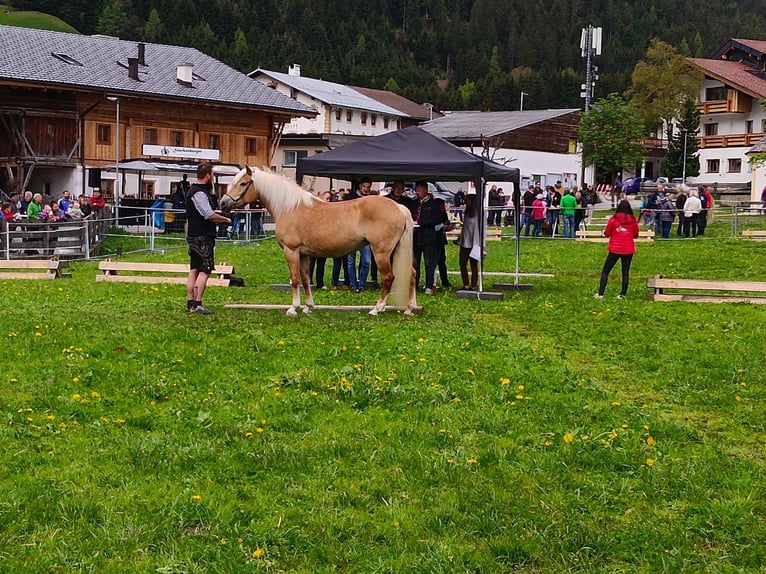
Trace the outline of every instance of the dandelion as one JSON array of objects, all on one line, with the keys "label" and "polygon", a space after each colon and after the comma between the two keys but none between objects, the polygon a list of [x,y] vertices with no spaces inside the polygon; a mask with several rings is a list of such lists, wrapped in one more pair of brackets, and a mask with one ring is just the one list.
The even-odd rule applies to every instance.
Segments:
[{"label": "dandelion", "polygon": [[651,446],[655,444],[655,439],[651,436],[649,436],[646,441],[647,445]]},{"label": "dandelion", "polygon": [[265,430],[261,427],[257,427],[256,430],[256,431],[258,434],[262,434],[264,431]]},{"label": "dandelion", "polygon": [[448,464],[452,464],[454,463],[454,459],[453,458],[449,458],[448,460],[447,458],[447,462]]},{"label": "dandelion", "polygon": [[37,337],[41,337],[41,333],[39,332],[35,332],[34,336]]},{"label": "dandelion", "polygon": [[76,401],[80,401],[81,399],[81,395],[77,393],[76,393],[72,395],[72,400]]},{"label": "dandelion", "polygon": [[259,548],[259,549],[254,550],[252,553],[252,557],[258,559],[262,559],[265,555],[265,550]]},{"label": "dandelion", "polygon": [[261,426],[265,426],[264,427],[268,424],[267,423],[266,419],[262,419],[261,422]]},{"label": "dandelion", "polygon": [[518,400],[523,400],[524,398],[524,396],[520,394],[518,395],[517,395],[514,397]]},{"label": "dandelion", "polygon": [[226,538],[221,538],[220,540],[220,544],[223,546],[227,545],[228,542]]},{"label": "dandelion", "polygon": [[453,400],[453,402],[458,403],[462,402],[462,399],[459,397],[455,397]]},{"label": "dandelion", "polygon": [[590,439],[590,436],[586,434],[585,434],[581,436],[581,440],[586,441]]},{"label": "dandelion", "polygon": [[552,445],[552,441],[548,440],[547,439],[544,443],[544,446],[548,447]]},{"label": "dandelion", "polygon": [[643,425],[643,429],[647,431],[649,430],[649,425]]},{"label": "dandelion", "polygon": [[517,388],[519,391],[523,391],[525,390],[525,386],[523,385],[518,385]]},{"label": "dandelion", "polygon": [[655,461],[651,458],[647,458],[646,460],[646,464],[648,467],[652,467],[653,466]]},{"label": "dandelion", "polygon": [[572,433],[565,433],[563,437],[564,442],[570,444],[568,443],[572,443],[574,439],[574,437]]},{"label": "dandelion", "polygon": [[201,500],[201,496],[196,494],[194,495],[192,495],[191,500],[194,502],[200,502]]},{"label": "dandelion", "polygon": [[15,378],[11,378],[10,381],[12,383],[16,383],[19,381]]},{"label": "dandelion", "polygon": [[741,397],[737,395],[736,397],[735,395],[735,401],[739,402],[741,401]]},{"label": "dandelion", "polygon": [[471,458],[467,460],[467,464],[471,465],[476,464],[477,464],[478,461],[475,459]]},{"label": "dandelion", "polygon": [[623,430],[628,429],[628,424],[623,423],[621,426],[621,427]]},{"label": "dandelion", "polygon": [[73,376],[72,382],[75,383],[75,384],[80,382],[80,378],[76,376],[74,378]]},{"label": "dandelion", "polygon": [[100,393],[96,391],[92,391],[91,394],[91,398],[97,399],[95,398],[100,398]]},{"label": "dandelion", "polygon": [[614,401],[613,403],[612,401],[612,406],[617,407],[621,406],[621,403],[618,401]]},{"label": "dandelion", "polygon": [[471,369],[469,369],[471,368],[467,369],[468,374],[472,375],[470,376],[475,376],[475,372]]},{"label": "dandelion", "polygon": [[280,339],[278,342],[278,345],[283,345],[281,346],[285,345],[285,341]]},{"label": "dandelion", "polygon": [[245,438],[249,439],[253,437],[253,433],[251,432],[246,432],[245,434]]},{"label": "dandelion", "polygon": [[499,380],[500,384],[504,386],[509,385],[511,381],[507,378],[505,377],[501,377]]},{"label": "dandelion", "polygon": [[420,345],[421,344],[425,342],[425,339],[421,337],[420,338],[419,337],[417,341]]},{"label": "dandelion", "polygon": [[426,358],[421,357],[419,360],[419,362],[424,363],[426,362]]},{"label": "dandelion", "polygon": [[52,421],[56,419],[55,415],[47,415],[46,419]]},{"label": "dandelion", "polygon": [[314,397],[319,395],[318,394],[316,391],[311,391],[310,394],[310,396]]}]

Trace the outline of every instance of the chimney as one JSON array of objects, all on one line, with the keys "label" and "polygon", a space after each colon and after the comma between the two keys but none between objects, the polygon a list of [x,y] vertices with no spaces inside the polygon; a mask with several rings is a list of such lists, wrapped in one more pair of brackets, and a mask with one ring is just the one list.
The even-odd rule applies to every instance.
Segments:
[{"label": "chimney", "polygon": [[145,43],[138,43],[138,63],[145,66],[146,65],[145,56]]},{"label": "chimney", "polygon": [[128,72],[129,78],[138,81],[139,79],[138,69],[139,59],[137,58],[128,58]]},{"label": "chimney", "polygon": [[288,67],[288,75],[300,77],[301,75],[301,68],[300,64],[294,64]]},{"label": "chimney", "polygon": [[192,87],[193,71],[193,63],[179,63],[177,66],[177,82],[183,85],[188,87]]}]

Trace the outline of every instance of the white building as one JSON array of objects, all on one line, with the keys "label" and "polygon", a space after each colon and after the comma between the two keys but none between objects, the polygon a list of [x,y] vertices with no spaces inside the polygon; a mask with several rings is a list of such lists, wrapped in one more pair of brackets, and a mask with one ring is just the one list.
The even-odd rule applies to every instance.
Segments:
[{"label": "white building", "polygon": [[766,98],[766,40],[730,39],[710,59],[690,58],[691,62],[705,73],[705,79],[698,98],[698,109],[701,113],[699,141],[700,176],[696,180],[700,183],[721,188],[749,188],[752,201],[760,200],[760,193],[766,182],[766,167],[752,169],[746,153],[766,136],[766,112],[760,102]]}]

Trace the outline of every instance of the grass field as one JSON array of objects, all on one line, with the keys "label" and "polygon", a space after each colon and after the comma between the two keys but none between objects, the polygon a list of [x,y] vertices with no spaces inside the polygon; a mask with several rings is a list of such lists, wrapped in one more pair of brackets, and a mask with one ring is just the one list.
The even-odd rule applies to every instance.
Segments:
[{"label": "grass field", "polygon": [[[766,559],[766,515],[764,310],[758,306],[648,302],[646,279],[656,274],[687,278],[763,279],[766,243],[725,240],[728,229],[712,227],[711,238],[639,245],[628,300],[616,301],[618,270],[614,272],[604,300],[593,300],[605,245],[543,240],[522,242],[521,271],[555,274],[555,278],[533,279],[534,289],[491,302],[457,300],[449,292],[418,299],[426,311],[417,317],[326,312],[289,319],[280,312],[225,311],[224,303],[288,303],[290,294],[269,290],[268,284],[286,281],[286,266],[273,240],[247,246],[219,245],[216,259],[233,263],[248,285],[243,288],[210,288],[205,299],[216,315],[208,317],[186,315],[184,287],[95,283],[97,262],[75,263],[71,280],[0,282],[5,309],[0,330],[5,350],[0,400],[0,572],[220,573],[243,572],[761,572]],[[513,270],[513,241],[490,243],[487,270]],[[322,291],[316,303],[373,303],[375,295]],[[163,255],[129,255],[134,260],[186,261],[183,248],[171,248]],[[136,240],[112,238],[107,249],[131,250]],[[455,247],[449,246],[450,268],[457,269]]]},{"label": "grass field", "polygon": [[17,11],[11,10],[6,6],[0,5],[0,24],[30,28],[65,32],[78,33],[73,27],[56,17],[39,12],[31,11]]}]

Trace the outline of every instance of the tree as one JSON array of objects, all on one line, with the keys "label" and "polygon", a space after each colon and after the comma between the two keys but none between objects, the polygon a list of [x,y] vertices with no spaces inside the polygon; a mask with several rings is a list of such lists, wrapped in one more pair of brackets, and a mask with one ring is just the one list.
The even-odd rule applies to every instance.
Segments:
[{"label": "tree", "polygon": [[644,60],[638,62],[633,71],[631,86],[627,92],[631,105],[639,111],[646,127],[650,131],[660,130],[662,125],[669,126],[673,119],[680,116],[681,110],[686,101],[697,99],[703,80],[702,71],[693,65],[670,45],[655,38],[651,42]]},{"label": "tree", "polygon": [[700,172],[700,165],[697,153],[699,149],[697,137],[700,121],[700,115],[693,100],[686,100],[681,115],[673,134],[669,139],[668,151],[662,163],[663,173],[672,178],[687,176],[696,177]]},{"label": "tree", "polygon": [[592,109],[584,113],[579,130],[579,140],[582,145],[582,156],[584,165],[595,164],[600,171],[610,173],[612,177],[624,169],[632,169],[644,160],[645,147],[643,143],[644,127],[640,118],[635,112],[618,94],[612,93],[606,98],[596,101]]}]

